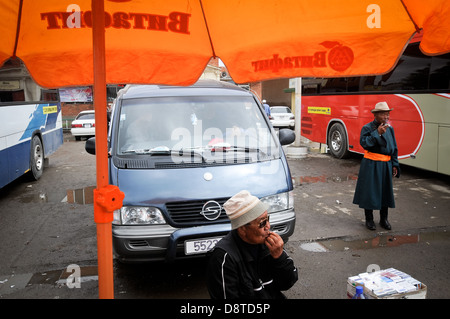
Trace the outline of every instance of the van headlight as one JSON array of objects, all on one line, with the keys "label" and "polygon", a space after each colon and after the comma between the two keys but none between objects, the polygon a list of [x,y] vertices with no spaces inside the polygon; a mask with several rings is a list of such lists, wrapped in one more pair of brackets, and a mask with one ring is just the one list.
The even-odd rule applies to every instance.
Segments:
[{"label": "van headlight", "polygon": [[292,209],[294,206],[293,191],[289,191],[291,192],[286,192],[273,195],[264,197],[260,199],[261,201],[269,206],[268,213],[272,213],[284,210]]},{"label": "van headlight", "polygon": [[158,208],[152,207],[126,206],[124,206],[119,210],[114,211],[114,217],[113,224],[124,225],[133,225],[156,224],[164,224],[166,223],[162,213]]}]

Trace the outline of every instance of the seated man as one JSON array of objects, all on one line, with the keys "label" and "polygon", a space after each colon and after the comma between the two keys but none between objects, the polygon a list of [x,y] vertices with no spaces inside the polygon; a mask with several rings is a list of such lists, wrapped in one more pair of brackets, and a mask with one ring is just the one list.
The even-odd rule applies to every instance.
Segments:
[{"label": "seated man", "polygon": [[281,291],[291,288],[298,279],[297,270],[292,260],[283,248],[284,244],[283,239],[277,234],[270,231],[269,216],[267,210],[267,206],[256,197],[244,190],[230,198],[224,205],[227,215],[231,221],[232,231],[215,246],[209,261],[207,279],[207,284],[210,295],[213,299],[230,299],[241,298],[274,299],[285,298]]}]

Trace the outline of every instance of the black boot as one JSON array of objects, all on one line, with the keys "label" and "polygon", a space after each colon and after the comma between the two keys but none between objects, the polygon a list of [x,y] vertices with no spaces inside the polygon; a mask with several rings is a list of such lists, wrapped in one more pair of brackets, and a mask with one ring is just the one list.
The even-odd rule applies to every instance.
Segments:
[{"label": "black boot", "polygon": [[383,207],[380,211],[380,226],[387,230],[391,230],[391,226],[389,222],[388,221],[388,209],[387,207]]},{"label": "black boot", "polygon": [[376,228],[375,224],[373,220],[373,210],[365,209],[364,211],[365,213],[366,223],[365,223],[367,228],[370,230],[375,230]]}]

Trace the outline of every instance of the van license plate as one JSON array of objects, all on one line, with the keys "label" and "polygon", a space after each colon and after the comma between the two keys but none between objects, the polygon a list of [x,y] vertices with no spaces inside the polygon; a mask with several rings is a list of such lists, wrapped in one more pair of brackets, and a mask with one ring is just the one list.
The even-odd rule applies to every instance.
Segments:
[{"label": "van license plate", "polygon": [[222,238],[223,237],[215,237],[211,238],[206,238],[202,239],[190,240],[185,241],[184,246],[185,244],[185,253],[186,255],[195,254],[205,253],[213,248]]}]

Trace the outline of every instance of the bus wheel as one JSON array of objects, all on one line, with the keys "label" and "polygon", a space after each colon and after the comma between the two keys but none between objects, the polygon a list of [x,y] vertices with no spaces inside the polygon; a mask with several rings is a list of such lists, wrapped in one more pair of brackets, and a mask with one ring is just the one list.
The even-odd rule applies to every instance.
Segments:
[{"label": "bus wheel", "polygon": [[328,133],[328,145],[330,152],[334,157],[339,158],[344,158],[348,156],[349,151],[348,153],[347,135],[343,125],[339,123],[334,123],[331,127]]},{"label": "bus wheel", "polygon": [[44,168],[44,152],[41,140],[40,139],[36,134],[32,139],[31,144],[30,164],[32,176],[35,180],[38,180],[42,175]]}]

